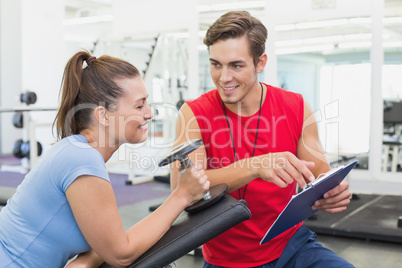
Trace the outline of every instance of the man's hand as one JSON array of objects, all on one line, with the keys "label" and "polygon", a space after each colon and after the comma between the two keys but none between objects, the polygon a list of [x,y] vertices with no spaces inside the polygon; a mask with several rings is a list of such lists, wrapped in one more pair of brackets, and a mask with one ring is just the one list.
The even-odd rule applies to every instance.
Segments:
[{"label": "man's hand", "polygon": [[266,181],[271,182],[282,188],[287,187],[287,185],[292,183],[296,181],[302,189],[303,188],[311,181],[314,180],[314,176],[309,169],[313,168],[316,163],[300,160],[293,154],[289,152],[281,152],[279,153],[271,153],[264,155],[258,156],[259,160],[258,163],[259,165],[257,169],[257,177],[259,177]]},{"label": "man's hand", "polygon": [[319,209],[325,211],[329,213],[337,213],[345,211],[350,202],[351,193],[349,190],[349,185],[347,181],[342,181],[340,184],[324,194],[324,198],[320,199],[321,200],[316,201],[312,207],[313,210]]}]

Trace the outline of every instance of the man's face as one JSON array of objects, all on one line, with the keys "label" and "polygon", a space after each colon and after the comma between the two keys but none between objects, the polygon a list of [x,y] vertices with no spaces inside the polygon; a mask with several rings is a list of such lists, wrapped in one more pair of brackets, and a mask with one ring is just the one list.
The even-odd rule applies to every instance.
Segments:
[{"label": "man's face", "polygon": [[258,84],[258,74],[257,69],[253,62],[253,58],[250,54],[249,49],[249,44],[246,36],[234,39],[220,40],[209,47],[210,59],[210,71],[212,79],[217,88],[224,103],[229,104],[235,104],[239,103],[247,105],[249,94],[253,94],[253,90],[260,91],[260,87]]}]

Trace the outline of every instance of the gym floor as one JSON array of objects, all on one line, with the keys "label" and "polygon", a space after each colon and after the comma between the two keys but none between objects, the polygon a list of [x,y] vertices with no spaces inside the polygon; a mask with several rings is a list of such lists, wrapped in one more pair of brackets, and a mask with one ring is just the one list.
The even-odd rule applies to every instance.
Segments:
[{"label": "gym floor", "polygon": [[[402,267],[402,243],[396,243],[380,241],[376,240],[360,239],[318,234],[318,241],[322,244],[353,264],[357,267],[373,268],[384,267]],[[166,199],[170,192],[170,188],[168,184],[160,182],[153,182],[129,186],[125,185],[125,177],[121,175],[117,176],[111,174],[110,176],[124,227],[128,228],[143,218],[150,213],[150,207],[160,204]],[[203,264],[203,258],[198,254],[192,255],[188,254],[176,261],[176,268],[200,268]],[[23,175],[18,173],[6,172],[0,172],[0,186],[15,187],[22,181]],[[318,214],[319,218],[325,215],[324,214]]]},{"label": "gym floor", "polygon": [[[402,267],[402,244],[362,239],[356,239],[352,238],[323,235],[318,235],[318,241],[326,247],[332,250],[340,256],[355,265],[355,267],[366,268],[391,267]],[[137,221],[149,214],[149,207],[161,203],[166,199],[163,197],[145,201],[132,205],[124,206],[119,209],[124,224],[126,228],[130,226]],[[175,262],[177,268],[201,268],[203,265],[203,260],[202,256],[187,254]],[[170,187],[162,185],[158,190],[164,189],[168,192]]]}]

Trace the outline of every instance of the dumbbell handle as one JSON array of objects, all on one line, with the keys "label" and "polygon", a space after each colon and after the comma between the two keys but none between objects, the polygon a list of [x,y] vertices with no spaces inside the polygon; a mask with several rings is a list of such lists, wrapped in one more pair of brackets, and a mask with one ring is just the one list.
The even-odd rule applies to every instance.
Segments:
[{"label": "dumbbell handle", "polygon": [[[184,169],[191,168],[189,167],[193,166],[193,164],[191,160],[190,160],[188,156],[185,157],[179,160],[181,165],[181,168]],[[207,200],[211,199],[211,195],[209,191],[203,196],[204,201],[205,200]]]},{"label": "dumbbell handle", "polygon": [[191,160],[190,160],[188,156],[184,157],[186,158],[179,159],[182,169],[186,169],[191,167],[192,165],[193,167],[193,164]]}]

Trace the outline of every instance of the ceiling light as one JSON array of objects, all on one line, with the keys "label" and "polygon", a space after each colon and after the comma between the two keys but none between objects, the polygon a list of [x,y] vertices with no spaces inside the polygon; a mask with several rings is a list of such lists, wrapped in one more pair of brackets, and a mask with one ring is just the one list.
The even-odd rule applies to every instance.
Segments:
[{"label": "ceiling light", "polygon": [[317,21],[298,23],[296,24],[296,28],[300,29],[304,29],[317,28],[335,26],[344,25],[348,24],[348,19],[338,19],[336,20],[331,20]]},{"label": "ceiling light", "polygon": [[295,24],[286,24],[282,25],[276,25],[275,28],[276,31],[286,31],[295,30],[296,28]]},{"label": "ceiling light", "polygon": [[166,36],[169,37],[174,37],[180,39],[186,39],[190,37],[190,36],[189,32],[176,32],[172,33],[167,33]]},{"label": "ceiling light", "polygon": [[101,15],[103,16],[98,16],[82,17],[78,18],[68,19],[63,20],[63,25],[65,26],[78,25],[95,23],[104,22],[108,22],[113,21],[114,18],[113,15]]},{"label": "ceiling light", "polygon": [[296,39],[292,40],[288,40],[280,41],[276,41],[275,44],[277,46],[295,46],[303,44],[303,40],[299,39]]},{"label": "ceiling light", "polygon": [[370,33],[366,33],[362,34],[352,34],[344,35],[344,39],[347,40],[361,40],[370,39],[372,38],[372,34]]},{"label": "ceiling light", "polygon": [[275,53],[276,55],[293,54],[299,53],[299,49],[297,48],[283,48],[279,49],[275,49]]},{"label": "ceiling light", "polygon": [[391,42],[385,42],[383,43],[383,47],[390,48],[397,47],[401,48],[402,46],[402,41],[393,41]]},{"label": "ceiling light", "polygon": [[334,49],[334,45],[321,45],[319,46],[310,46],[291,48],[285,48],[277,49],[275,50],[275,54],[279,55],[288,54],[302,53],[315,52],[321,52],[330,50]]},{"label": "ceiling light", "polygon": [[304,47],[300,47],[299,50],[301,53],[306,52],[310,52],[325,51],[334,49],[334,45],[321,45],[319,46],[314,46]]},{"label": "ceiling light", "polygon": [[369,41],[365,42],[361,42],[345,43],[339,43],[338,46],[340,48],[364,48],[369,47],[373,44]]},{"label": "ceiling light", "polygon": [[265,8],[266,4],[266,1],[246,1],[242,2],[237,2],[221,4],[203,5],[198,6],[197,9],[200,12],[216,11],[231,10],[249,9],[252,8]]},{"label": "ceiling light", "polygon": [[349,19],[349,23],[354,24],[370,24],[372,20],[370,17],[365,17],[361,18],[351,18]]},{"label": "ceiling light", "polygon": [[386,24],[393,24],[402,23],[402,17],[386,17],[383,19],[383,23]]},{"label": "ceiling light", "polygon": [[334,36],[329,36],[323,37],[311,38],[303,39],[303,43],[307,44],[318,43],[338,42],[344,39],[345,38],[341,35],[336,35]]}]

